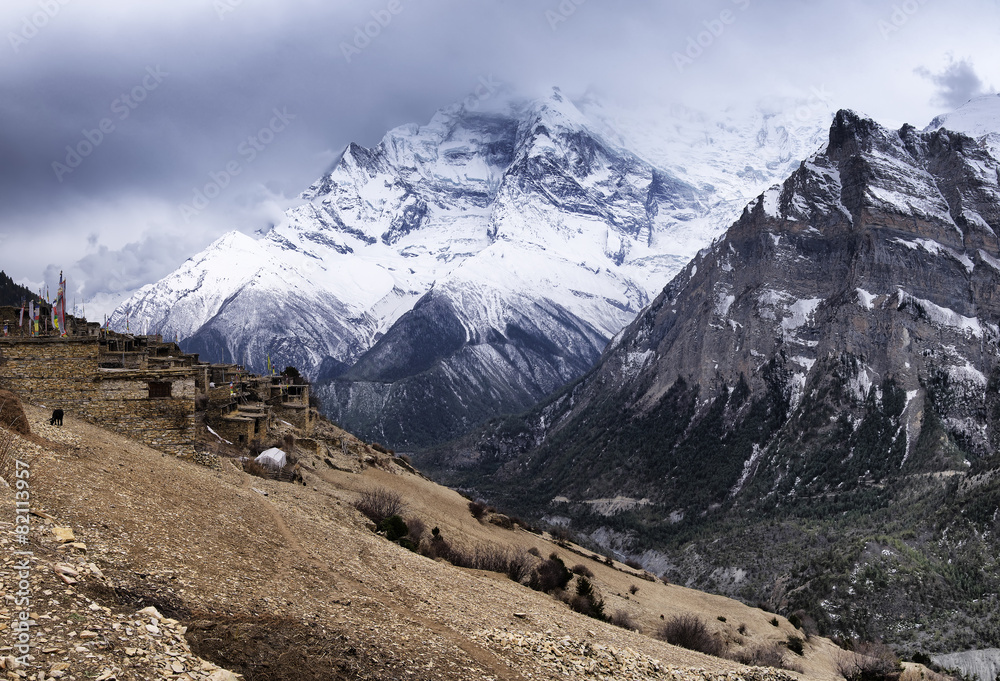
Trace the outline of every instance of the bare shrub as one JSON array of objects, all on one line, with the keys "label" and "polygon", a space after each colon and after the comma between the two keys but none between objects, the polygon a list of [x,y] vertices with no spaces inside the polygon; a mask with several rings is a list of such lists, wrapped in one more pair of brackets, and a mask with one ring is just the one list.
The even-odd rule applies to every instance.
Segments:
[{"label": "bare shrub", "polygon": [[518,549],[511,552],[505,571],[508,577],[512,580],[519,583],[530,574],[532,568],[535,562],[528,552],[523,550]]},{"label": "bare shrub", "polygon": [[641,628],[634,619],[631,614],[623,610],[619,609],[610,615],[608,621],[615,626],[632,631],[640,632]]},{"label": "bare shrub", "polygon": [[514,529],[514,524],[508,516],[500,513],[492,513],[488,518],[488,522],[503,529],[512,530]]},{"label": "bare shrub", "polygon": [[635,584],[631,584],[629,588],[629,593],[633,595],[634,595],[639,591],[639,587]]},{"label": "bare shrub", "polygon": [[568,570],[563,562],[556,553],[552,553],[548,559],[535,565],[529,579],[528,586],[536,591],[551,592],[563,590],[572,578],[572,573]]},{"label": "bare shrub", "polygon": [[478,501],[468,501],[468,507],[469,511],[476,520],[481,521],[486,512],[486,504]]},{"label": "bare shrub", "polygon": [[243,468],[244,472],[263,479],[271,479],[273,476],[271,471],[257,462],[253,458],[249,458],[243,462]]},{"label": "bare shrub", "polygon": [[633,569],[642,571],[643,567],[641,563],[634,559],[628,559],[625,561],[625,565]]},{"label": "bare shrub", "polygon": [[853,646],[853,652],[846,651],[840,654],[837,659],[837,671],[848,681],[898,681],[902,670],[899,658],[892,651],[889,647],[880,642],[868,642],[854,641]]},{"label": "bare shrub", "polygon": [[571,540],[571,533],[567,527],[562,525],[558,525],[551,528],[550,533],[557,544],[565,544]]},{"label": "bare shrub", "polygon": [[20,400],[16,393],[5,390],[0,390],[0,428],[8,430],[21,435],[30,435],[30,426]]},{"label": "bare shrub", "polygon": [[789,650],[799,656],[804,656],[804,640],[800,637],[792,635],[788,635],[785,645]]},{"label": "bare shrub", "polygon": [[583,576],[591,579],[595,578],[593,572],[586,566],[582,564],[575,564],[571,570],[574,574]]},{"label": "bare shrub", "polygon": [[704,622],[696,616],[688,614],[676,616],[665,622],[656,633],[656,637],[671,644],[722,658],[726,652],[725,645],[710,632]]},{"label": "bare shrub", "polygon": [[466,550],[452,546],[440,539],[436,539],[431,542],[430,549],[436,557],[440,557],[459,567],[483,570],[505,574],[513,581],[519,582],[529,574],[535,562],[528,552],[521,549],[491,545],[478,545],[470,550]]},{"label": "bare shrub", "polygon": [[751,648],[742,650],[733,655],[733,659],[742,664],[750,666],[762,666],[783,669],[793,669],[786,661],[784,653],[780,645],[772,642],[768,643],[760,644]]},{"label": "bare shrub", "polygon": [[359,498],[354,504],[355,508],[378,526],[387,518],[394,515],[401,515],[405,507],[402,497],[394,491],[381,487],[373,487],[362,492]]},{"label": "bare shrub", "polygon": [[527,576],[534,564],[534,560],[529,556],[527,551],[498,546],[491,544],[479,544],[473,551],[462,553],[453,552],[453,557],[448,561],[457,565],[456,560],[462,563],[459,567],[467,567],[476,570],[487,570],[491,572],[498,572],[506,575],[515,582],[519,582]]},{"label": "bare shrub", "polygon": [[413,518],[406,521],[409,529],[409,537],[415,544],[419,546],[426,532],[426,525],[420,518]]}]

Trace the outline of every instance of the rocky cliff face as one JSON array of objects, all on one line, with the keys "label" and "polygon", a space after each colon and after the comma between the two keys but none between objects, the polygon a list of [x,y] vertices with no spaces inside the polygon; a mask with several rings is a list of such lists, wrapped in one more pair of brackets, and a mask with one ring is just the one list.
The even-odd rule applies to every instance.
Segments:
[{"label": "rocky cliff face", "polygon": [[[723,238],[699,254],[610,346],[592,372],[521,419],[507,420],[459,447],[428,456],[424,461],[460,482],[539,515],[568,517],[597,540],[661,565],[750,598],[772,597],[775,607],[807,601],[825,622],[885,634],[877,608],[905,617],[918,616],[888,589],[856,610],[856,584],[818,586],[815,553],[802,550],[808,517],[868,512],[872,515],[847,529],[823,524],[831,534],[821,544],[836,545],[843,530],[860,537],[843,552],[864,565],[880,556],[876,543],[861,540],[876,522],[905,518],[908,531],[995,532],[1000,499],[990,472],[1000,464],[996,453],[1000,429],[1000,302],[995,293],[1000,282],[1000,165],[985,147],[963,134],[947,131],[888,130],[850,111],[840,111],[832,124],[827,145],[800,165],[789,178],[752,201]],[[962,522],[913,517],[902,512],[904,497],[923,512],[945,498]],[[711,539],[758,537],[769,549],[749,546],[741,564]],[[796,530],[783,538],[774,538],[760,518],[789,520]],[[975,591],[990,583],[971,554],[962,557],[976,574],[965,587]],[[602,499],[629,500],[602,517]],[[791,587],[782,572],[811,576]],[[905,544],[884,550],[909,556]]]},{"label": "rocky cliff face", "polygon": [[958,653],[936,656],[932,659],[935,663],[947,669],[959,669],[966,677],[983,681],[994,681],[1000,673],[1000,649],[993,648],[984,650],[974,650]]}]

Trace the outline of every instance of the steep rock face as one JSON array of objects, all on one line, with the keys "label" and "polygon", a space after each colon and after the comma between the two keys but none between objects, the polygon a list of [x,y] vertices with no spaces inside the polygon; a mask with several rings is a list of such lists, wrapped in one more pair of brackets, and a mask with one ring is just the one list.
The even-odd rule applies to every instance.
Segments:
[{"label": "steep rock face", "polygon": [[[614,118],[591,103],[589,116],[557,92],[535,101],[498,101],[471,111],[458,105],[441,110],[426,126],[406,125],[391,131],[373,149],[351,144],[331,171],[302,194],[307,203],[289,211],[284,221],[259,240],[229,234],[166,279],[140,292],[117,311],[111,325],[181,336],[185,349],[262,369],[268,355],[279,368],[291,363],[320,383],[316,390],[331,417],[367,437],[398,447],[420,446],[459,434],[488,416],[522,409],[591,366],[609,339],[631,321],[672,276],[735,215],[732,197],[758,190],[783,172],[796,145],[809,145],[818,125],[786,130],[776,117],[749,117],[742,127],[719,128],[714,139],[697,131],[716,129],[708,120],[688,125],[686,136],[670,162],[651,163],[614,132]],[[682,178],[691,162],[704,163],[712,159],[696,184]],[[449,343],[427,356],[429,340],[445,336]],[[745,135],[754,141],[734,146]]]},{"label": "steep rock face", "polygon": [[[1000,247],[1000,164],[974,139],[943,129],[921,133],[908,126],[894,132],[846,110],[834,119],[826,147],[803,162],[789,178],[752,201],[724,238],[699,254],[609,347],[593,371],[520,419],[509,419],[455,447],[430,454],[420,462],[452,480],[530,513],[571,518],[575,527],[608,546],[643,556],[648,562],[747,598],[773,598],[775,608],[812,601],[813,615],[831,625],[881,636],[891,632],[879,611],[906,619],[920,616],[897,587],[856,599],[856,583],[820,586],[812,549],[803,550],[805,518],[870,510],[873,517],[830,531],[830,545],[871,528],[876,509],[895,521],[906,517],[908,531],[995,532],[1000,498],[988,472],[998,466],[1000,355]],[[953,511],[976,503],[959,524],[912,517],[900,509],[933,509],[930,499],[947,499]],[[873,539],[843,549],[862,565],[882,559]],[[735,565],[731,546],[746,535],[759,539],[740,559],[755,566]],[[975,485],[944,492],[945,479],[954,484],[972,474],[988,476]],[[626,499],[627,512],[599,515],[607,499]],[[796,529],[776,539],[766,523],[783,519]],[[978,571],[981,554],[963,553],[963,566]],[[946,575],[947,590],[966,588],[963,581]],[[801,576],[803,583],[789,586],[785,571]],[[952,557],[938,548],[936,557],[949,566]],[[976,575],[974,591],[991,581]],[[741,578],[722,580],[727,569]]]},{"label": "steep rock face", "polygon": [[935,656],[932,660],[937,664],[947,669],[959,669],[966,677],[980,681],[994,681],[1000,672],[1000,649],[993,648],[984,650],[974,650],[958,653]]}]

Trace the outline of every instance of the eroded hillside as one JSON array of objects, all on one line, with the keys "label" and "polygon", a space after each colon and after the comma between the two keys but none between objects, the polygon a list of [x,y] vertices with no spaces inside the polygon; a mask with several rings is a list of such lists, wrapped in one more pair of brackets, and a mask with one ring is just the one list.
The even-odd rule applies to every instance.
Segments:
[{"label": "eroded hillside", "polygon": [[[716,636],[746,648],[802,635],[784,619],[731,600],[641,578],[644,574],[617,563],[610,565],[571,545],[558,546],[523,529],[506,529],[471,517],[467,499],[393,463],[391,457],[365,448],[361,462],[350,447],[343,461],[301,457],[305,486],[252,477],[222,458],[220,471],[184,462],[68,416],[63,427],[49,426],[47,410],[25,407],[33,435],[12,439],[17,457],[30,465],[30,530],[26,544],[17,547],[12,493],[4,494],[4,582],[8,623],[17,619],[15,548],[29,550],[32,635],[28,672],[41,678],[227,679],[227,669],[251,679],[408,678],[472,679],[627,678],[775,678],[788,672],[752,670],[727,660],[699,654],[575,613],[563,602],[493,572],[460,568],[410,551],[375,533],[353,505],[360,492],[375,487],[396,491],[404,499],[407,520],[419,519],[458,548],[505,546],[560,556],[567,565],[585,567],[608,612],[623,611],[647,633],[678,614],[698,614]],[[813,637],[805,641],[802,658],[789,653],[806,678],[836,679],[836,648],[827,640]]]}]

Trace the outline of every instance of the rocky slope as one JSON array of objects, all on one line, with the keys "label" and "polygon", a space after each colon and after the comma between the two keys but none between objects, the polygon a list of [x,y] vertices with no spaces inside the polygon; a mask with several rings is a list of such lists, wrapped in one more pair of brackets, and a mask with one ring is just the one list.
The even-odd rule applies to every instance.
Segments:
[{"label": "rocky slope", "polygon": [[[30,656],[19,664],[13,657],[0,658],[9,678],[232,681],[235,671],[249,681],[332,679],[588,679],[610,677],[636,680],[789,681],[792,676],[774,669],[752,668],[687,650],[575,613],[564,603],[493,572],[459,568],[423,557],[374,533],[352,504],[367,489],[391,490],[403,496],[407,522],[421,520],[458,548],[499,547],[557,555],[590,571],[611,612],[624,609],[648,633],[675,614],[695,614],[738,648],[778,644],[799,633],[784,619],[727,599],[645,579],[642,572],[594,558],[573,545],[558,546],[539,535],[472,519],[465,498],[432,483],[335,428],[322,424],[315,434],[325,457],[293,447],[305,468],[306,486],[253,478],[224,458],[216,470],[181,461],[66,415],[64,428],[48,426],[46,410],[28,405],[29,437],[0,432],[0,444],[13,443],[17,458],[29,465],[31,515],[26,535],[9,523],[0,525],[0,576],[6,607],[0,610],[0,625],[9,626],[26,606],[15,602],[23,578],[30,593]],[[794,656],[806,679],[833,681],[838,648],[815,636],[803,643],[803,656]],[[0,504],[8,518],[15,519],[13,491],[1,482]],[[13,550],[30,551],[26,578]],[[326,448],[327,437],[348,443],[344,447]]]},{"label": "rocky slope", "polygon": [[692,261],[609,347],[593,371],[520,419],[510,419],[423,460],[449,479],[537,515],[568,517],[595,540],[691,578],[695,583],[786,608],[805,608],[831,631],[882,636],[943,652],[1000,641],[1000,619],[980,616],[997,597],[995,535],[1000,503],[997,445],[1000,434],[1000,303],[994,294],[1000,284],[1000,165],[985,145],[945,128],[922,133],[909,126],[890,131],[851,111],[840,111],[831,126],[827,146],[803,162],[789,178],[752,201],[726,235]]},{"label": "rocky slope", "polygon": [[280,367],[291,364],[323,383],[318,390],[331,417],[368,437],[406,448],[459,434],[486,417],[523,408],[590,368],[610,338],[628,324],[674,274],[737,214],[738,208],[819,142],[821,111],[803,121],[788,113],[730,112],[718,120],[681,109],[670,112],[658,145],[650,144],[649,125],[588,99],[579,108],[557,92],[535,101],[499,99],[443,109],[426,126],[406,125],[391,131],[373,149],[351,144],[331,171],[303,193],[305,204],[289,211],[284,221],[260,239],[228,234],[166,279],[137,293],[113,315],[111,325],[179,336],[186,350],[263,369],[268,356]]}]

